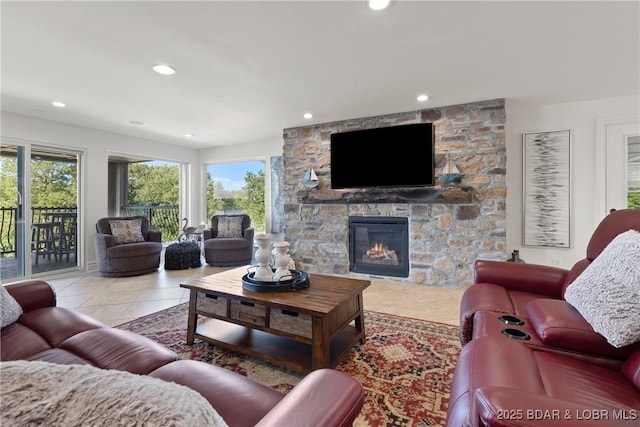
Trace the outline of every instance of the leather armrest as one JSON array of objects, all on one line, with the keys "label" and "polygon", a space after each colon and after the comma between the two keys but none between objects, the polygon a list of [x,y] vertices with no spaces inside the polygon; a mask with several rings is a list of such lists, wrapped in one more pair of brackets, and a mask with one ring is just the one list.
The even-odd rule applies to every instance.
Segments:
[{"label": "leather armrest", "polygon": [[516,290],[550,296],[557,299],[561,299],[564,281],[569,271],[561,268],[534,264],[504,262],[483,260],[477,260],[474,266],[475,283],[492,283],[503,287],[510,290]]},{"label": "leather armrest", "polygon": [[353,422],[360,412],[364,402],[363,386],[357,381],[349,376],[331,369],[319,369],[309,374],[299,383],[259,422],[257,426],[286,426],[290,427],[303,426],[351,426]]},{"label": "leather armrest", "polygon": [[27,312],[41,308],[48,307],[56,307],[56,296],[54,288],[46,282],[41,280],[32,280],[6,286],[7,292],[15,298],[22,308],[23,312]]},{"label": "leather armrest", "polygon": [[619,359],[625,359],[637,349],[640,345],[631,345],[620,348],[615,348],[607,342],[606,338],[594,331],[590,324],[584,319],[576,309],[564,300],[540,299],[528,303],[525,310],[531,324],[544,345],[574,351]]},{"label": "leather armrest", "polygon": [[[614,419],[613,410],[607,410],[605,406],[597,407],[588,407],[559,399],[542,395],[525,392],[513,388],[497,387],[483,387],[476,390],[474,395],[476,410],[481,420],[481,425],[495,427],[499,426],[518,427],[555,427],[561,425],[579,425],[583,427],[609,427],[613,426],[630,427],[636,421]],[[638,411],[628,410],[619,412],[629,416],[638,416]]]}]

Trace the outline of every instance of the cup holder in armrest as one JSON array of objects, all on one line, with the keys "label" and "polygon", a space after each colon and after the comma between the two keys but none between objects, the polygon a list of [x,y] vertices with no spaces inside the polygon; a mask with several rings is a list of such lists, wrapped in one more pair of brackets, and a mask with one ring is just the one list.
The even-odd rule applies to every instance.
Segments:
[{"label": "cup holder in armrest", "polygon": [[531,336],[527,333],[521,330],[512,328],[508,328],[503,330],[502,329],[501,333],[509,338],[513,339],[522,340],[530,340]]},{"label": "cup holder in armrest", "polygon": [[497,319],[506,324],[514,325],[518,325],[520,326],[525,324],[525,322],[519,318],[511,315],[502,315]]}]

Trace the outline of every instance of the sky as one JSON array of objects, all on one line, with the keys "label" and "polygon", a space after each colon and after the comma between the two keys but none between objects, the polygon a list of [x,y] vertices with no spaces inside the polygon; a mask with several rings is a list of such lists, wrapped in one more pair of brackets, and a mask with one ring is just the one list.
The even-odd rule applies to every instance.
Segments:
[{"label": "sky", "polygon": [[225,190],[233,191],[241,189],[245,184],[244,180],[247,170],[256,173],[259,171],[264,171],[265,167],[264,161],[251,161],[249,162],[245,162],[218,164],[213,164],[207,165],[207,170],[214,181],[220,182]]},{"label": "sky", "polygon": [[[243,162],[219,164],[211,164],[207,165],[207,170],[214,181],[220,182],[222,185],[224,190],[232,191],[241,189],[245,184],[244,180],[247,170],[256,173],[261,170],[264,171],[265,167],[264,161],[250,161],[248,162]],[[150,161],[146,164],[165,166],[175,166],[177,163],[162,161]]]}]

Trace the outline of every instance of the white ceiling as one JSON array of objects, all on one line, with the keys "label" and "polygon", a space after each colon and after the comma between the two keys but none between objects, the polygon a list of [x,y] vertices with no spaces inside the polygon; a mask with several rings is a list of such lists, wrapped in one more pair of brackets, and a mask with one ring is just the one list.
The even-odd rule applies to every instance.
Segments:
[{"label": "white ceiling", "polygon": [[[123,1],[19,2],[2,1],[1,110],[149,139],[199,148],[241,143],[281,141],[284,128],[498,98],[537,103],[567,102],[638,94],[640,85],[640,1],[567,2],[396,1],[386,12],[370,12],[363,1],[248,2]],[[178,69],[174,76],[157,75],[150,66],[164,62]],[[53,100],[65,101],[68,106],[61,110],[50,105]],[[424,104],[414,98],[424,92],[432,98]],[[310,120],[302,119],[304,111],[316,115]],[[183,136],[188,132],[195,134],[190,140]]]}]

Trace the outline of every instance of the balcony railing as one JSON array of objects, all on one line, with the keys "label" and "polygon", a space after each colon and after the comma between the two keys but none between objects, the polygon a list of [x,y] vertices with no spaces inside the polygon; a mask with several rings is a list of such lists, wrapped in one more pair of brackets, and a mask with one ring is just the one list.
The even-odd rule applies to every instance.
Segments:
[{"label": "balcony railing", "polygon": [[[177,206],[148,207],[148,206],[130,206],[122,209],[121,216],[134,215],[142,215],[148,217],[152,228],[162,231],[162,238],[163,242],[168,242],[177,241],[179,235],[181,231],[181,224],[179,218],[179,210]],[[0,257],[6,257],[15,256],[16,248],[15,244],[16,236],[16,229],[17,209],[14,207],[0,207]],[[46,222],[47,218],[46,214],[58,212],[62,212],[77,211],[75,206],[67,207],[33,207],[31,210],[31,219],[32,223]]]}]

